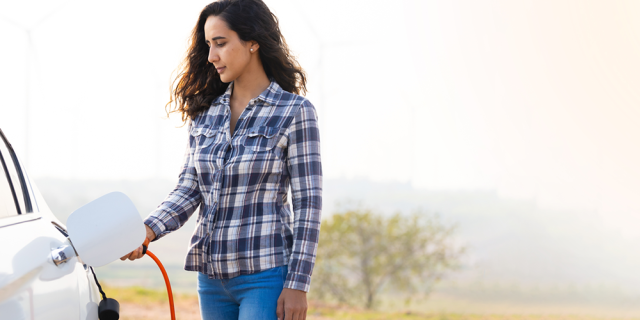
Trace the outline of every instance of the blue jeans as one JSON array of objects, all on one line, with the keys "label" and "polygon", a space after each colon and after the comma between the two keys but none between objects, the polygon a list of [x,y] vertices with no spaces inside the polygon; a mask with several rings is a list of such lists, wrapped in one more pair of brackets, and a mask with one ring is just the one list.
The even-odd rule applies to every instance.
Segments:
[{"label": "blue jeans", "polygon": [[287,266],[280,266],[257,273],[239,276],[229,279],[210,279],[204,273],[198,273],[198,283],[197,287],[202,320],[272,320],[277,319],[276,311],[277,301],[282,291],[287,274]]}]

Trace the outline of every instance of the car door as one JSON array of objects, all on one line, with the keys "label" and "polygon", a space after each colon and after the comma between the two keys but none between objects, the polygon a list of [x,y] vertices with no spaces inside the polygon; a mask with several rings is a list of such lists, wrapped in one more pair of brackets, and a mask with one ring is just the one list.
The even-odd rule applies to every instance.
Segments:
[{"label": "car door", "polygon": [[80,319],[80,313],[86,316],[86,312],[81,312],[81,304],[78,287],[87,285],[78,281],[78,271],[86,278],[84,270],[76,270],[78,265],[82,266],[75,257],[68,262],[59,266],[54,265],[50,256],[51,250],[68,243],[67,239],[39,210],[27,177],[21,169],[16,156],[0,129],[0,318],[5,319]]}]

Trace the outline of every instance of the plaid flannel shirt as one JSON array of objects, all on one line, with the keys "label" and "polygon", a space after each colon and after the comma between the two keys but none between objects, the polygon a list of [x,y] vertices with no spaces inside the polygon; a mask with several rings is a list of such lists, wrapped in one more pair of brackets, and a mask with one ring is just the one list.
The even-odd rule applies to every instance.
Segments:
[{"label": "plaid flannel shirt", "polygon": [[[322,198],[322,176],[319,135],[316,112],[312,104],[303,97],[285,91],[273,80],[268,88],[250,102],[237,121],[234,134],[230,136],[230,98],[233,82],[224,94],[215,99],[209,109],[196,117],[189,125],[189,144],[177,186],[158,207],[145,220],[145,224],[152,228],[158,239],[182,226],[196,209],[200,207],[196,228],[191,239],[185,263],[185,270],[202,272],[215,279],[226,279],[288,264],[288,273],[284,287],[308,292],[319,238]],[[293,206],[293,216],[288,196],[290,186]]]}]

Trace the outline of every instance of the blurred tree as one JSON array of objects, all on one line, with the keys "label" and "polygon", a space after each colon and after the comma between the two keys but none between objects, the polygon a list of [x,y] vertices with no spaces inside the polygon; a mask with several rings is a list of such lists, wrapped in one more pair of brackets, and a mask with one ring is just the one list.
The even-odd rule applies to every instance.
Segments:
[{"label": "blurred tree", "polygon": [[342,303],[363,305],[369,310],[375,305],[377,296],[383,288],[396,289],[412,294],[418,290],[428,293],[433,285],[443,276],[444,272],[455,268],[464,249],[453,244],[452,234],[456,226],[442,225],[437,217],[417,211],[409,215],[395,214],[391,216],[378,215],[365,207],[337,213],[322,222],[316,265],[314,269],[312,289],[314,295],[321,299],[334,299]]}]

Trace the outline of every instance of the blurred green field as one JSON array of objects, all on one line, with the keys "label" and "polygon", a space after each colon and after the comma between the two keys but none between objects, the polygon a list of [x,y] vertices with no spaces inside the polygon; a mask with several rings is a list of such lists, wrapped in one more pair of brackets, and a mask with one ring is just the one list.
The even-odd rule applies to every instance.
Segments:
[{"label": "blurred green field", "polygon": [[[535,312],[533,308],[530,314],[522,314],[527,309],[519,309],[521,312],[490,312],[490,310],[480,313],[454,312],[416,311],[419,305],[410,305],[406,310],[391,310],[400,309],[386,306],[381,310],[366,310],[361,308],[345,306],[310,300],[307,319],[313,320],[336,319],[367,320],[385,320],[389,319],[414,320],[420,319],[433,320],[568,320],[640,319],[640,318],[621,315],[608,316],[596,312],[592,315],[585,309],[574,314],[571,313],[571,309],[558,309],[556,314],[550,308],[545,312]],[[149,289],[137,286],[124,287],[104,285],[107,296],[117,299],[121,304],[121,320],[146,319],[169,319],[169,308],[166,290]],[[193,293],[176,293],[174,296],[177,319],[190,320],[200,319],[197,295]],[[441,297],[437,297],[426,305],[422,305],[423,309],[428,310],[430,305],[444,302]],[[495,304],[486,306],[486,308],[494,307],[498,310],[507,310]]]},{"label": "blurred green field", "polygon": [[[427,296],[417,295],[408,296],[400,292],[387,292],[380,296],[378,309],[373,314],[353,308],[340,308],[335,305],[312,304],[314,314],[328,319],[366,317],[362,319],[379,319],[375,316],[381,313],[388,318],[401,318],[408,312],[423,318],[429,315],[430,319],[444,315],[449,318],[462,317],[491,317],[495,318],[499,315],[510,315],[509,318],[524,316],[540,319],[551,317],[555,319],[577,317],[583,319],[590,317],[597,319],[640,319],[640,297],[628,294],[613,287],[602,286],[580,287],[560,284],[545,287],[541,285],[529,287],[496,283],[456,284],[446,281],[439,284],[434,292]],[[135,263],[113,264],[96,269],[99,280],[110,285],[108,295],[120,300],[123,298],[132,304],[157,303],[165,304],[164,281],[156,265],[136,261]],[[177,301],[186,300],[191,307],[186,309],[198,309],[196,291],[196,278],[194,273],[184,271],[181,265],[168,264],[167,269]],[[313,291],[307,297],[314,302],[319,300]]]}]

